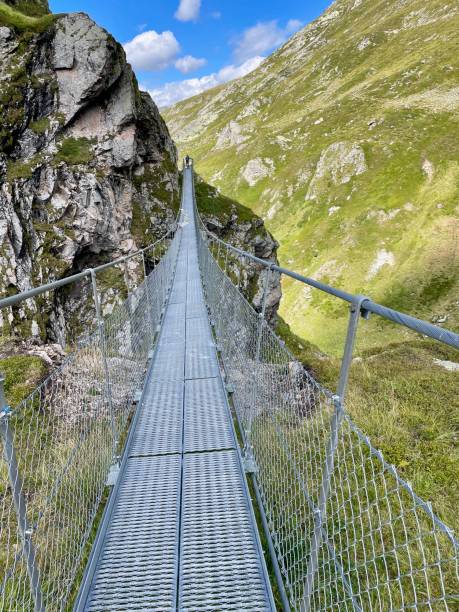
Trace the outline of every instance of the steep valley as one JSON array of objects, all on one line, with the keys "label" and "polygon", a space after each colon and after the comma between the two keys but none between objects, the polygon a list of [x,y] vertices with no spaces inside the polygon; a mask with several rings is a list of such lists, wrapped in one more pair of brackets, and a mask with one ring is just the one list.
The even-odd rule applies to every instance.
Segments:
[{"label": "steep valley", "polygon": [[[459,132],[458,45],[459,9],[456,1],[382,0],[336,0],[322,16],[297,34],[250,75],[167,108],[163,114],[180,150],[194,156],[197,168],[206,180],[261,215],[280,244],[279,257],[283,266],[355,293],[363,293],[387,305],[456,329],[459,324],[458,282],[459,276]],[[295,282],[284,281],[281,312],[295,332],[331,354],[339,355],[347,316],[346,310],[330,299]],[[372,325],[363,342],[366,349],[402,339],[404,332],[393,327]]]},{"label": "steep valley", "polygon": [[[45,0],[11,0],[0,3],[0,295],[5,297],[54,281],[133,253],[163,236],[174,223],[180,202],[180,176],[175,145],[166,126],[149,94],[141,92],[121,45],[107,32],[83,13],[52,15]],[[85,282],[0,310],[0,369],[6,376],[7,399],[15,407],[42,380],[48,370],[62,359],[65,350],[71,350],[80,335],[92,327],[95,315],[90,283]],[[200,183],[201,194],[218,206],[218,220],[204,206],[203,219],[217,224],[220,235],[249,250],[262,246],[263,256],[275,259],[277,245],[253,211],[224,200],[204,183]],[[108,314],[127,297],[125,272],[122,265],[101,273],[99,280],[103,313]],[[140,260],[133,259],[128,266],[127,280],[133,287],[144,277]],[[262,283],[257,270],[247,270],[247,281],[257,286]],[[277,309],[280,293],[278,286],[273,286],[273,313]]]}]

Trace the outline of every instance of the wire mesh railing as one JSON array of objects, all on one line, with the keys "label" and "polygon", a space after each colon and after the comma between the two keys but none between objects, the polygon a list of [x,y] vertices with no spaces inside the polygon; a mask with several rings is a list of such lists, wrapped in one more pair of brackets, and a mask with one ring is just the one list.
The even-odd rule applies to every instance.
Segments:
[{"label": "wire mesh railing", "polygon": [[[328,288],[328,292],[350,303],[350,317],[337,392],[333,393],[317,382],[292,355],[266,322],[263,309],[259,314],[238,289],[244,274],[244,258],[258,262],[261,275],[266,276],[283,272],[274,262],[265,262],[227,244],[209,232],[197,214],[199,259],[209,310],[244,442],[244,457],[262,508],[263,520],[285,609],[300,610],[451,610],[459,608],[459,543],[452,531],[435,515],[430,504],[421,499],[356,425],[345,408],[345,396],[359,318],[370,310],[457,347],[459,343],[458,335],[375,304],[366,299]],[[321,283],[310,282],[320,290]]]},{"label": "wire mesh railing", "polygon": [[139,258],[145,274],[143,281],[132,289],[127,266],[124,271],[128,287],[128,298],[115,306],[107,316],[102,315],[98,275],[114,264],[107,264],[76,276],[91,280],[95,310],[95,324],[79,341],[77,347],[26,400],[13,410],[7,407],[0,380],[0,444],[2,448],[0,465],[0,610],[66,610],[70,604],[78,578],[82,572],[107,489],[107,478],[116,467],[133,413],[137,391],[142,388],[146,367],[174,273],[181,234],[179,226],[155,244],[115,263],[123,266],[134,257]]}]

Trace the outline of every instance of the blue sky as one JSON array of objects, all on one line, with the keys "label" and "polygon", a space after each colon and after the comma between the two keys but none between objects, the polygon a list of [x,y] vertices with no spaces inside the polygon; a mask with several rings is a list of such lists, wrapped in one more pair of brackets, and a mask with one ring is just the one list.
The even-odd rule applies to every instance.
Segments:
[{"label": "blue sky", "polygon": [[319,16],[332,0],[252,0],[137,0],[130,2],[126,0],[50,0],[52,12],[86,12],[98,23],[111,32],[125,47],[128,57],[134,68],[142,87],[148,90],[160,106],[164,106],[246,73],[255,68],[262,60],[297,30]]}]

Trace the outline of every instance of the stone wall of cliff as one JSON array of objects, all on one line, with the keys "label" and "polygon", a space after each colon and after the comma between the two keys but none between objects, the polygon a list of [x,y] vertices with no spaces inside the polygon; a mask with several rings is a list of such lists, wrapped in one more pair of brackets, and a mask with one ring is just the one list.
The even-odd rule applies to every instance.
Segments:
[{"label": "stone wall of cliff", "polygon": [[[150,96],[141,92],[121,46],[105,31],[84,14],[35,16],[47,11],[47,2],[18,2],[8,2],[25,12],[18,12],[0,2],[0,270],[2,294],[12,294],[71,274],[130,253],[148,244],[164,233],[174,220],[179,204],[179,193],[176,151],[165,124]],[[68,325],[78,319],[86,301],[85,288],[57,292],[0,313],[0,329],[4,335],[34,336],[38,339],[65,342]],[[134,264],[129,273],[135,278],[140,272]],[[110,300],[118,299],[112,292]]]},{"label": "stone wall of cliff", "polygon": [[[205,182],[200,176],[196,175],[195,187],[198,210],[202,220],[210,232],[222,240],[251,254],[274,263],[278,264],[277,251],[279,245],[266,228],[262,219],[253,213],[250,209],[231,199],[222,195],[219,190]],[[225,257],[227,270],[230,276],[258,312],[262,310],[265,275],[269,274],[267,283],[266,316],[269,322],[273,325],[277,322],[277,313],[282,295],[280,276],[276,273],[267,271],[247,258],[237,258]]]}]

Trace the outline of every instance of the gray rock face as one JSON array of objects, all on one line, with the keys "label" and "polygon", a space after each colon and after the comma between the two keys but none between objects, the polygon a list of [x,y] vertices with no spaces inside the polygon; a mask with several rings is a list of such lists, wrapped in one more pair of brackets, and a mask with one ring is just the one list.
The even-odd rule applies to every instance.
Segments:
[{"label": "gray rock face", "polygon": [[72,120],[79,111],[118,81],[126,65],[123,50],[107,32],[99,27],[86,14],[78,13],[69,15],[58,21],[53,43],[53,53],[52,66],[56,74],[59,86],[59,112],[63,113],[66,123]]},{"label": "gray rock face", "polygon": [[[235,212],[227,217],[221,215],[201,214],[202,219],[209,231],[226,242],[258,257],[269,261],[278,265],[277,252],[278,244],[266,229],[262,219],[254,215],[250,220],[241,220],[239,215]],[[277,313],[281,299],[282,293],[279,274],[265,269],[248,259],[241,258],[235,263],[228,260],[228,269],[233,279],[237,278],[240,289],[258,312],[262,310],[265,281],[267,274],[266,318],[273,325],[276,321]],[[216,206],[218,209],[218,199],[216,199]]]},{"label": "gray rock face", "polygon": [[317,166],[315,174],[310,184],[306,199],[311,200],[318,199],[325,189],[328,180],[337,185],[349,183],[353,177],[363,174],[367,171],[367,165],[364,150],[359,144],[348,142],[338,142],[331,145],[323,151]]},{"label": "gray rock face", "polygon": [[[122,49],[109,34],[84,15],[78,13],[62,17],[41,34],[16,34],[8,28],[0,28],[0,294],[22,291],[135,251],[166,232],[174,220],[179,203],[176,151],[166,126],[149,95],[141,93]],[[86,287],[77,287],[72,291],[60,292],[0,313],[0,333],[41,336],[41,340],[65,343],[69,326],[79,322],[80,327],[94,315]],[[118,291],[108,290],[108,282],[103,305],[107,310],[121,297]],[[142,273],[139,266],[129,270],[133,278]]]},{"label": "gray rock face", "polygon": [[17,43],[14,36],[13,31],[7,27],[1,26],[0,29],[0,57],[5,58],[14,51],[17,47]]}]

